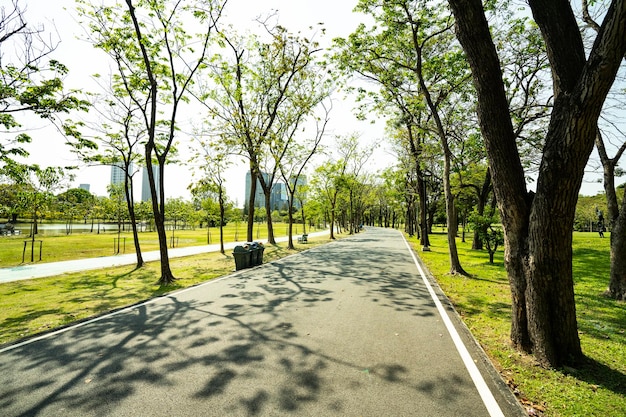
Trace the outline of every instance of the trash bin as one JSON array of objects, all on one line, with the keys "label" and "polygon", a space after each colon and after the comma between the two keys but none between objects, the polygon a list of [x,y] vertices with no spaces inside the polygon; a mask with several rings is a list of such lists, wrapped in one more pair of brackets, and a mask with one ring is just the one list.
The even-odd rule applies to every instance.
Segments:
[{"label": "trash bin", "polygon": [[264,250],[265,248],[263,244],[259,242],[258,245],[259,245],[258,248],[257,257],[258,265],[264,264],[263,263],[263,256]]},{"label": "trash bin", "polygon": [[239,270],[251,267],[250,259],[251,253],[248,245],[243,246],[239,245],[234,247],[233,252],[233,256],[235,260],[236,270]]},{"label": "trash bin", "polygon": [[260,265],[263,263],[263,258],[264,246],[259,242],[253,242],[250,244],[251,258],[251,266],[255,266]]}]

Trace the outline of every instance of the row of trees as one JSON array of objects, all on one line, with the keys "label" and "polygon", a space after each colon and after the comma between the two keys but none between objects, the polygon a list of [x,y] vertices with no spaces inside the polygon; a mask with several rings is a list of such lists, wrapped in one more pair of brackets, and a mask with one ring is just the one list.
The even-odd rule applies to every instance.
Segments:
[{"label": "row of trees", "polygon": [[[488,239],[493,209],[498,208],[506,245],[505,260],[511,286],[512,312],[511,340],[518,349],[535,354],[540,363],[551,367],[578,361],[582,356],[576,321],[572,267],[572,234],[577,200],[586,165],[595,143],[604,169],[611,227],[611,274],[608,295],[618,299],[626,299],[626,235],[613,181],[616,167],[625,146],[618,146],[615,157],[608,158],[599,127],[599,116],[610,114],[603,108],[626,52],[624,33],[626,2],[619,0],[593,3],[584,1],[577,19],[570,2],[535,0],[528,2],[533,19],[500,1],[497,5],[476,0],[450,0],[446,2],[360,0],[356,9],[373,17],[373,25],[362,24],[347,39],[337,39],[333,58],[346,75],[357,74],[371,83],[356,90],[363,104],[363,113],[375,110],[392,118],[390,126],[407,167],[422,214],[419,225],[427,228],[428,181],[432,176],[430,156],[442,161],[442,189],[445,201],[451,273],[465,274],[456,251],[457,220],[462,206],[473,199],[480,226],[474,237]],[[474,194],[454,193],[454,181]],[[536,180],[535,191],[528,189],[529,176]],[[422,231],[422,244],[428,248],[427,233]],[[603,18],[603,24],[596,24],[593,15]]]},{"label": "row of trees", "polygon": [[[91,224],[90,232],[99,233],[103,230],[104,224],[111,225],[108,230],[124,230],[131,227],[131,218],[126,204],[122,187],[116,186],[109,187],[110,197],[98,197],[83,189],[73,188],[57,193],[42,181],[41,186],[18,184],[0,184],[0,216],[8,219],[10,223],[31,222],[31,234],[38,234],[38,224],[45,221],[65,222],[65,234],[72,234],[74,224]],[[177,229],[207,225],[214,226],[218,224],[219,213],[212,200],[196,201],[186,201],[180,198],[166,200],[165,206],[166,219],[170,227]],[[135,205],[135,220],[144,226],[145,230],[154,230],[153,214],[150,202],[140,202]],[[231,205],[227,205],[227,221],[241,216]],[[49,171],[33,175],[34,178],[54,175]]]},{"label": "row of trees", "polygon": [[[165,229],[165,167],[177,158],[176,138],[181,135],[180,112],[197,102],[203,109],[204,124],[195,126],[191,135],[198,139],[195,160],[205,168],[193,191],[195,195],[214,194],[224,218],[224,173],[234,155],[245,158],[253,177],[249,206],[253,208],[257,178],[265,196],[269,242],[274,243],[270,202],[272,184],[279,176],[288,184],[291,204],[298,195],[298,178],[319,148],[330,114],[331,84],[349,87],[350,78],[356,74],[369,82],[354,89],[362,105],[361,116],[376,111],[390,119],[389,130],[398,151],[398,169],[384,172],[380,186],[362,170],[372,152],[359,148],[356,135],[342,139],[336,154],[319,167],[307,195],[331,221],[352,232],[377,217],[393,224],[403,216],[409,232],[418,234],[425,250],[437,202],[445,206],[451,273],[465,274],[456,250],[458,221],[475,223],[474,248],[487,244],[490,251],[499,239],[492,225],[498,210],[506,245],[505,259],[512,291],[512,341],[519,349],[534,353],[540,362],[551,367],[576,361],[582,357],[576,322],[571,261],[571,237],[579,189],[591,150],[596,144],[605,175],[608,221],[612,229],[610,295],[619,299],[626,298],[626,208],[619,206],[613,181],[624,146],[611,158],[597,120],[609,113],[603,108],[626,52],[626,1],[582,2],[578,21],[569,1],[530,0],[531,19],[507,3],[494,4],[477,0],[450,0],[446,3],[417,0],[360,0],[355,9],[372,17],[374,25],[361,25],[347,39],[337,39],[324,60],[315,38],[295,35],[269,20],[261,22],[263,34],[243,37],[219,24],[226,1],[125,0],[125,5],[92,5],[89,1],[79,0],[78,12],[89,30],[92,43],[110,56],[116,70],[103,82],[106,92],[93,104],[108,122],[95,126],[64,124],[63,130],[85,160],[103,163],[123,163],[127,170],[126,195],[131,222],[135,226],[130,165],[135,160],[147,165],[152,194],[152,210],[161,248],[161,284],[167,284],[176,279],[169,267]],[[85,102],[71,100],[51,113],[83,108]],[[11,166],[18,149],[4,146],[5,167]],[[253,239],[254,213],[249,211],[247,238]],[[534,192],[526,185],[529,176],[537,181]],[[385,202],[375,210],[372,195]],[[30,103],[16,92],[17,102]],[[18,25],[10,37],[27,27]],[[15,122],[4,116],[6,128]],[[58,88],[51,93],[60,102]]]}]

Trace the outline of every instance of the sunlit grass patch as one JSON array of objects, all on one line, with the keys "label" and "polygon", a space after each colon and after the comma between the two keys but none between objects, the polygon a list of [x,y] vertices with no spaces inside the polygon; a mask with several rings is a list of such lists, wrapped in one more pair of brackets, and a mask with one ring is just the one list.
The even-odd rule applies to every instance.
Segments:
[{"label": "sunlit grass patch", "polygon": [[583,351],[590,361],[576,369],[546,370],[536,365],[532,357],[515,351],[509,343],[511,301],[508,281],[504,267],[502,250],[496,254],[494,265],[489,264],[487,251],[471,251],[471,241],[457,242],[461,263],[471,277],[449,275],[449,261],[445,234],[430,235],[432,252],[420,252],[415,240],[411,242],[478,341],[483,347],[503,376],[530,412],[547,416],[626,416],[626,345],[626,305],[606,298],[602,295],[608,286],[609,272],[609,240],[599,238],[597,234],[585,233],[575,233],[573,247],[574,258],[573,263],[578,323]]}]

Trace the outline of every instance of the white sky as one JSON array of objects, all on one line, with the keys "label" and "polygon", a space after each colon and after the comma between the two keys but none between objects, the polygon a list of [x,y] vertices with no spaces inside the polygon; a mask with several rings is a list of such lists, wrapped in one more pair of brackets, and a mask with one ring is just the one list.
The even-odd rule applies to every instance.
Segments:
[{"label": "white sky", "polygon": [[[319,22],[324,22],[328,40],[338,36],[344,37],[351,33],[365,16],[351,12],[357,0],[229,0],[226,11],[229,21],[234,21],[241,33],[256,25],[253,21],[255,17],[266,14],[273,10],[279,10],[279,23],[293,32],[301,30],[306,33],[309,26],[314,26]],[[92,73],[108,74],[109,59],[87,43],[76,39],[85,33],[72,16],[75,0],[22,0],[21,5],[26,4],[29,23],[42,22],[48,31],[58,30],[61,43],[53,56],[70,68],[70,73],[65,82],[68,87],[101,92],[91,79]],[[44,127],[46,123],[36,120],[32,124],[34,142],[29,149],[31,156],[29,160],[44,166],[78,165],[76,159],[63,144],[63,138],[53,130]],[[352,103],[336,96],[328,131],[333,135],[345,135],[359,131],[362,140],[368,143],[381,143],[384,133],[384,120],[373,125],[368,122],[359,122],[352,114]],[[189,168],[182,165],[166,167],[165,184],[166,197],[189,197],[187,187],[192,180]],[[110,177],[110,167],[84,167],[77,172],[74,187],[83,182],[90,184],[92,193],[105,196]],[[244,199],[244,181],[247,168],[244,163],[231,170],[226,187],[230,198],[242,207]],[[393,158],[386,151],[379,151],[371,161],[370,172],[394,163]],[[602,190],[602,185],[587,177],[581,193],[593,195]],[[139,175],[136,182],[141,183]]]}]

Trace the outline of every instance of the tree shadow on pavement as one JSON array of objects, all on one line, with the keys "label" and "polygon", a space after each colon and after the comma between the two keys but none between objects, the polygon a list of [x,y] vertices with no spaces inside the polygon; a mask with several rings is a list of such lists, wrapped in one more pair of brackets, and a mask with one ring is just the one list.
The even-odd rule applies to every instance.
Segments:
[{"label": "tree shadow on pavement", "polygon": [[[184,415],[188,416],[325,415],[372,413],[379,416],[390,410],[384,401],[387,390],[398,392],[397,410],[408,416],[416,407],[427,411],[425,399],[448,405],[457,403],[463,391],[473,388],[461,377],[463,370],[441,375],[417,377],[407,364],[391,357],[345,354],[346,346],[333,348],[334,338],[323,338],[306,329],[314,328],[320,313],[339,308],[348,295],[338,293],[339,289],[350,291],[376,309],[385,309],[417,319],[433,316],[432,301],[414,273],[402,265],[407,251],[384,249],[374,257],[365,255],[377,250],[378,239],[361,239],[358,246],[342,241],[243,272],[211,284],[175,293],[95,320],[0,354],[0,405],[5,416],[82,415]],[[366,350],[369,341],[354,340],[356,350]],[[465,416],[484,414],[483,408],[466,410]]]}]

